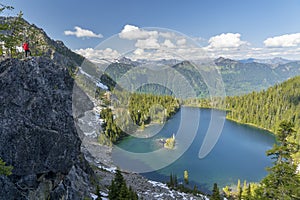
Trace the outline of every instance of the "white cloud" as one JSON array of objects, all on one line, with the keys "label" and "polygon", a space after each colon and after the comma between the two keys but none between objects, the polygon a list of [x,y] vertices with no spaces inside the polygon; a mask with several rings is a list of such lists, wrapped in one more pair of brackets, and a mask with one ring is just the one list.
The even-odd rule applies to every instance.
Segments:
[{"label": "white cloud", "polygon": [[157,38],[158,36],[158,32],[156,31],[149,31],[141,29],[138,27],[131,25],[125,25],[123,29],[119,35],[120,38],[124,39],[133,40],[142,39],[146,39],[150,37],[153,38]]},{"label": "white cloud", "polygon": [[300,33],[296,33],[294,34],[287,34],[279,36],[268,38],[264,41],[264,45],[267,47],[295,47],[299,45],[300,45]]},{"label": "white cloud", "polygon": [[[282,57],[290,59],[298,59],[300,56],[300,33],[280,36],[266,39],[264,42],[265,47],[254,47],[246,41],[241,40],[241,35],[238,33],[225,33],[211,37],[208,41],[202,38],[189,38],[177,32],[173,32],[167,29],[142,29],[136,26],[130,25],[126,25],[116,38],[118,42],[117,44],[107,45],[103,46],[103,50],[89,48],[76,50],[76,52],[84,56],[90,60],[99,63],[103,60],[113,60],[120,57],[125,52],[126,56],[134,60],[139,59],[143,59],[156,60],[161,59],[194,60],[206,58],[208,57],[213,59],[221,56],[233,59],[243,59],[251,57],[256,58],[265,58]],[[126,52],[123,45],[128,45],[129,53]],[[284,48],[265,48],[267,47],[286,47]],[[202,47],[198,44],[199,42],[203,43]],[[122,44],[122,38],[124,42]]]},{"label": "white cloud", "polygon": [[146,38],[148,39],[141,40],[137,40],[136,44],[134,45],[138,48],[145,49],[156,49],[160,48],[160,44],[159,44],[157,39],[155,38]]},{"label": "white cloud", "polygon": [[137,48],[134,52],[134,54],[140,56],[144,54],[145,53],[143,49]]},{"label": "white cloud", "polygon": [[87,48],[85,49],[81,49],[75,50],[75,52],[83,56],[93,62],[99,62],[99,61],[104,59],[113,60],[119,57],[121,55],[115,50],[110,49],[112,48],[107,48],[103,50],[99,50],[91,48]]},{"label": "white cloud", "polygon": [[209,42],[209,48],[237,48],[243,45],[248,44],[246,41],[243,41],[239,38],[242,36],[238,33],[223,33],[220,35],[218,35],[210,38],[208,42]]},{"label": "white cloud", "polygon": [[186,39],[184,38],[180,38],[182,39],[177,40],[176,44],[177,42],[177,45],[180,45],[181,46],[186,44]]},{"label": "white cloud", "polygon": [[193,37],[191,38],[201,46],[205,46],[208,42],[208,40],[204,38],[200,37]]},{"label": "white cloud", "polygon": [[170,32],[160,32],[159,35],[165,38],[172,39],[170,38],[175,38],[176,36],[174,33]]},{"label": "white cloud", "polygon": [[260,48],[254,47],[244,46],[240,48],[220,49],[214,49],[204,48],[208,56],[214,58],[223,57],[233,59],[244,59],[249,58],[266,59],[270,59],[276,57],[282,57],[288,59],[295,60],[299,60],[300,54],[300,48],[295,47],[277,48]]},{"label": "white cloud", "polygon": [[169,48],[175,48],[176,46],[168,39],[166,39],[163,44],[164,47]]},{"label": "white cloud", "polygon": [[91,31],[92,30],[83,29],[80,27],[76,26],[74,27],[75,31],[72,31],[68,30],[64,31],[64,34],[67,35],[74,35],[79,38],[80,37],[90,37],[99,38],[103,38],[103,35],[101,34],[97,34]]}]

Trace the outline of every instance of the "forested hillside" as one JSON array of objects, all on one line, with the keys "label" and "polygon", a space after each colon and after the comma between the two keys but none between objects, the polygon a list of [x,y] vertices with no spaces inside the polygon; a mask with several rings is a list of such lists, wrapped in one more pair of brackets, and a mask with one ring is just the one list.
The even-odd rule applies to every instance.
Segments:
[{"label": "forested hillside", "polygon": [[282,120],[286,120],[291,122],[295,124],[295,128],[298,133],[300,130],[300,77],[298,76],[287,81],[281,84],[273,86],[265,91],[259,92],[253,92],[249,94],[241,96],[231,97],[226,97],[226,109],[231,110],[227,115],[227,117],[238,121],[244,123],[251,123],[264,128],[271,130],[273,132],[277,132],[276,128]]},{"label": "forested hillside", "polygon": [[135,124],[140,125],[146,124],[150,122],[164,123],[162,122],[164,122],[176,113],[179,108],[179,101],[175,98],[171,96],[160,96],[148,94],[133,94],[130,99],[129,108],[130,114]]},{"label": "forested hillside", "polygon": [[190,99],[184,102],[187,105],[214,108],[224,109],[228,110],[227,118],[242,123],[251,124],[271,131],[276,134],[278,125],[285,120],[293,123],[295,131],[299,134],[294,140],[300,143],[300,76],[297,76],[282,83],[269,88],[260,92],[253,92],[246,95],[230,97],[230,95],[224,99],[212,98],[214,99]]},{"label": "forested hillside", "polygon": [[146,124],[155,123],[163,123],[177,112],[180,106],[179,100],[171,96],[161,96],[149,94],[143,94],[135,93],[131,94],[127,92],[120,92],[114,91],[111,98],[113,110],[109,108],[103,109],[100,114],[101,118],[105,121],[102,125],[104,134],[100,135],[99,139],[100,143],[110,144],[110,142],[117,142],[124,137],[129,133],[133,133],[139,128],[144,129]]}]

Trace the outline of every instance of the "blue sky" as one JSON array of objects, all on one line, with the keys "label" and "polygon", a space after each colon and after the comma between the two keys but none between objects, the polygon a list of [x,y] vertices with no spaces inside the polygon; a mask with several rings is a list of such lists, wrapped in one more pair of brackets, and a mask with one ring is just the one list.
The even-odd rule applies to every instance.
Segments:
[{"label": "blue sky", "polygon": [[[61,40],[70,48],[74,50],[93,48],[113,35],[120,33],[126,25],[131,25],[138,28],[145,27],[155,27],[166,28],[181,32],[186,35],[199,40],[204,47],[208,47],[215,57],[222,56],[236,58],[240,58],[249,56],[258,57],[267,57],[278,56],[296,59],[300,54],[300,0],[200,0],[181,1],[169,0],[130,0],[126,1],[118,0],[87,0],[83,1],[75,0],[53,0],[49,1],[33,0],[2,0],[2,3],[14,6],[16,12],[22,10],[24,14],[24,18],[30,22],[44,29],[49,36],[56,40]],[[244,53],[236,52],[242,48],[246,51]],[[229,44],[224,45],[224,42]],[[77,29],[77,36],[75,32]]]}]

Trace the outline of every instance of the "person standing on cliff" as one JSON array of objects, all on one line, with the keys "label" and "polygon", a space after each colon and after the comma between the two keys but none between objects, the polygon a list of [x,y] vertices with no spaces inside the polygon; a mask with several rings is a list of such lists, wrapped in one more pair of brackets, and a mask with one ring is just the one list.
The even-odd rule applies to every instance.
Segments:
[{"label": "person standing on cliff", "polygon": [[22,46],[25,52],[25,57],[29,56],[27,55],[31,56],[31,51],[30,51],[28,42],[26,41]]}]

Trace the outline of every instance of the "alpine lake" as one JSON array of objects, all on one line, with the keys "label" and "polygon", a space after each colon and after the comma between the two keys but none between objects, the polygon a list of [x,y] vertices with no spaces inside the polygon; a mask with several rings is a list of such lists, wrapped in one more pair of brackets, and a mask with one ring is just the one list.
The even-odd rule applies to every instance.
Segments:
[{"label": "alpine lake", "polygon": [[[272,165],[272,160],[266,156],[266,151],[271,148],[276,141],[274,136],[270,132],[247,125],[240,124],[226,119],[224,111],[191,107],[182,107],[173,117],[163,124],[154,124],[147,127],[139,133],[144,137],[128,136],[120,142],[113,150],[112,157],[115,163],[121,168],[130,171],[136,171],[151,180],[163,182],[168,182],[171,173],[176,174],[179,183],[183,181],[183,174],[186,169],[188,172],[189,185],[192,189],[195,184],[201,191],[210,191],[215,182],[221,188],[227,185],[232,186],[236,184],[238,180],[250,182],[259,182],[267,173],[266,168]],[[169,138],[175,135],[175,145],[174,149],[165,149],[163,143],[167,137]]]}]

